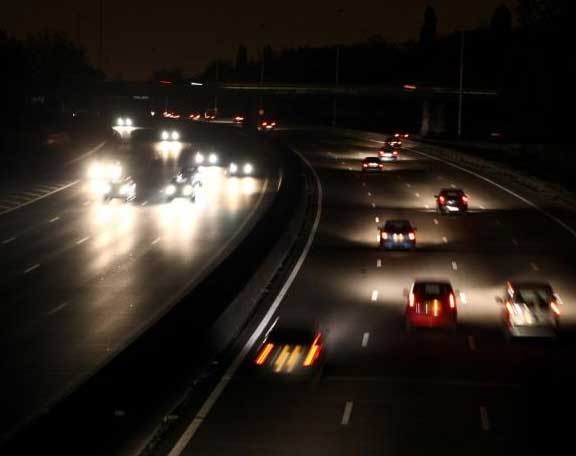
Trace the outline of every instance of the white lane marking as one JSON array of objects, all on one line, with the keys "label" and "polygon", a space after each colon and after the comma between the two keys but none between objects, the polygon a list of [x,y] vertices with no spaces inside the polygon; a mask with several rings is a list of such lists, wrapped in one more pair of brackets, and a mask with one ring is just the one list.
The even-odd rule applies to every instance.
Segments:
[{"label": "white lane marking", "polygon": [[442,240],[444,243],[448,243],[448,240],[446,236],[444,236],[443,235]]},{"label": "white lane marking", "polygon": [[141,204],[141,206],[146,206],[148,203],[147,199],[145,202],[144,200]]},{"label": "white lane marking", "polygon": [[430,205],[429,204],[425,204],[425,208],[428,209],[430,209]]},{"label": "white lane marking", "polygon": [[40,265],[38,264],[34,264],[36,265],[31,266],[25,270],[24,269],[24,274],[30,273],[31,272],[38,268],[39,268]]},{"label": "white lane marking", "polygon": [[434,224],[438,225],[439,223],[438,219],[434,218],[433,220]]},{"label": "white lane marking", "polygon": [[371,300],[372,302],[376,302],[378,298],[378,290],[374,289],[371,294]]},{"label": "white lane marking", "polygon": [[323,191],[319,177],[317,173],[307,159],[299,153],[295,151],[312,172],[318,187],[317,210],[313,225],[304,248],[286,281],[272,304],[256,329],[246,343],[241,351],[236,357],[214,389],[210,394],[194,418],[168,454],[168,456],[180,456],[201,425],[243,361],[251,350],[255,343],[265,330],[294,281],[306,258],[313,242],[318,228],[322,212]]},{"label": "white lane marking", "polygon": [[380,221],[379,217],[375,217],[375,223],[379,223]]},{"label": "white lane marking", "polygon": [[420,193],[416,192],[415,195],[418,199],[419,198],[421,197]]},{"label": "white lane marking", "polygon": [[465,292],[460,292],[459,295],[460,300],[463,304],[467,304],[468,303],[467,298],[467,294],[466,296]]},{"label": "white lane marking", "polygon": [[57,306],[51,310],[46,314],[51,315],[52,315],[58,312],[68,305],[69,303],[70,302],[65,302]]},{"label": "white lane marking", "polygon": [[457,269],[458,271],[458,266],[456,261],[452,261],[451,263],[452,267],[452,269],[456,271]]},{"label": "white lane marking", "polygon": [[406,183],[406,187],[409,188],[411,187],[411,184],[410,183]]},{"label": "white lane marking", "polygon": [[76,180],[72,182],[40,196],[30,200],[22,203],[14,207],[1,211],[0,216],[11,212],[23,207],[27,206],[47,197],[71,187],[77,184],[80,180]]},{"label": "white lane marking", "polygon": [[484,431],[490,431],[491,429],[491,425],[486,407],[484,406],[480,406],[480,412],[481,426]]},{"label": "white lane marking", "polygon": [[11,237],[9,238],[8,238],[2,241],[2,244],[8,244],[14,241],[15,239],[16,241],[16,237]]},{"label": "white lane marking", "polygon": [[162,238],[158,237],[154,239],[151,243],[153,245],[157,244],[161,239]]},{"label": "white lane marking", "polygon": [[90,239],[90,236],[88,236],[83,238],[82,238],[76,241],[76,244],[80,245],[81,244],[82,244]]},{"label": "white lane marking", "polygon": [[59,218],[61,217],[57,216],[49,220],[49,223],[53,223],[59,220],[61,219]]},{"label": "white lane marking", "polygon": [[367,347],[370,336],[370,334],[369,332],[365,332],[363,335],[362,340],[362,344],[360,345],[364,348]]},{"label": "white lane marking", "polygon": [[481,205],[479,205],[479,207],[481,210],[485,210],[486,209],[485,206]]},{"label": "white lane marking", "polygon": [[451,184],[451,188],[456,188],[456,185],[455,184]]},{"label": "white lane marking", "polygon": [[470,335],[468,335],[467,338],[468,344],[471,351],[476,351],[476,345],[474,336]]},{"label": "white lane marking", "polygon": [[381,259],[377,259],[376,267],[379,268],[381,268],[382,264],[382,260]]},{"label": "white lane marking", "polygon": [[370,192],[368,192],[368,196],[370,196],[371,198],[372,194],[371,192]]},{"label": "white lane marking", "polygon": [[543,209],[531,201],[515,192],[498,183],[493,180],[466,168],[446,160],[412,149],[412,151],[433,160],[439,161],[476,177],[491,184],[509,194],[515,197],[529,206],[537,210],[547,217],[556,222],[575,237],[576,237],[576,229],[574,229],[557,217]]},{"label": "white lane marking", "polygon": [[345,426],[349,424],[350,419],[353,407],[353,401],[347,401],[345,405],[344,410],[341,421],[341,425]]},{"label": "white lane marking", "polygon": [[512,238],[512,242],[515,246],[519,246],[519,242],[514,238]]},{"label": "white lane marking", "polygon": [[536,263],[532,262],[531,261],[530,265],[533,270],[537,272],[541,269],[539,267]]}]

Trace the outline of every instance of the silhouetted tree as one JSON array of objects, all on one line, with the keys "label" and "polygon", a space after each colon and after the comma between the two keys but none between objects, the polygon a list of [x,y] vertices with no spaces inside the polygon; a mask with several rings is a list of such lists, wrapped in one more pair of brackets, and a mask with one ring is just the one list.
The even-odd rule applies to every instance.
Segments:
[{"label": "silhouetted tree", "polygon": [[235,68],[237,72],[243,72],[246,68],[248,61],[248,52],[246,46],[242,45],[240,45],[237,51]]},{"label": "silhouetted tree", "polygon": [[509,9],[506,5],[502,4],[497,7],[493,14],[490,25],[490,28],[493,33],[500,35],[507,34],[511,31],[512,25],[512,15]]},{"label": "silhouetted tree", "polygon": [[421,28],[420,35],[420,45],[423,47],[430,47],[434,43],[436,39],[437,27],[437,17],[434,8],[430,5],[428,5],[425,10],[424,15],[424,22]]},{"label": "silhouetted tree", "polygon": [[573,0],[517,0],[517,11],[521,25],[528,26],[547,25],[562,19],[564,16],[569,14],[569,7]]}]

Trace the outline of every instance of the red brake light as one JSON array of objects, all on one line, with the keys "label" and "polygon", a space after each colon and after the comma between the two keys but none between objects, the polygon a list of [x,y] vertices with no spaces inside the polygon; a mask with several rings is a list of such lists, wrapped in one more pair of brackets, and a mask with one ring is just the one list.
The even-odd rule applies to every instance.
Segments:
[{"label": "red brake light", "polygon": [[450,293],[449,298],[449,305],[451,309],[455,309],[456,307],[456,301],[455,297],[453,293]]},{"label": "red brake light", "polygon": [[550,307],[553,312],[557,315],[560,315],[560,309],[557,304],[557,303],[553,301],[550,303]]},{"label": "red brake light", "polygon": [[396,151],[393,151],[393,155],[397,155],[396,156],[398,155],[398,151],[394,150]]},{"label": "red brake light", "polygon": [[469,199],[468,196],[464,195],[462,197],[462,201],[466,203],[470,200]]},{"label": "red brake light", "polygon": [[382,239],[387,240],[388,238],[388,233],[384,231],[382,231],[381,234]]},{"label": "red brake light", "polygon": [[396,133],[394,136],[397,138],[400,136],[399,133]]},{"label": "red brake light", "polygon": [[413,240],[411,241],[415,240],[415,233],[413,232],[409,232],[408,234],[409,240]]},{"label": "red brake light", "polygon": [[444,204],[445,200],[444,196],[440,195],[438,198],[439,202],[442,204]]},{"label": "red brake light", "polygon": [[262,349],[257,357],[255,361],[257,365],[261,365],[265,363],[266,359],[268,358],[274,347],[274,343],[267,343]]},{"label": "red brake light", "polygon": [[415,305],[415,301],[416,301],[414,293],[411,293],[409,296],[409,307],[413,308]]}]

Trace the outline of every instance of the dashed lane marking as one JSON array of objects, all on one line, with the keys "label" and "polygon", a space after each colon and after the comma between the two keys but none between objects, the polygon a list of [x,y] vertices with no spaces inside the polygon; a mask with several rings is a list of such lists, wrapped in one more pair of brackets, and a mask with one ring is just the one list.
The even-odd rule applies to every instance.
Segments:
[{"label": "dashed lane marking", "polygon": [[382,266],[382,261],[381,259],[377,259],[376,266],[377,268],[381,268]]},{"label": "dashed lane marking", "polygon": [[362,340],[362,344],[360,345],[364,348],[367,347],[369,341],[370,335],[370,333],[369,332],[365,332],[363,335]]},{"label": "dashed lane marking", "polygon": [[31,266],[25,270],[24,269],[24,274],[27,274],[35,270],[41,265],[37,264],[34,264],[36,265]]},{"label": "dashed lane marking", "polygon": [[452,268],[454,271],[458,270],[458,266],[456,261],[453,261],[451,262]]},{"label": "dashed lane marking", "polygon": [[344,410],[341,421],[341,425],[345,426],[348,425],[350,420],[353,407],[353,401],[347,401],[345,405]]},{"label": "dashed lane marking", "polygon": [[376,290],[373,290],[371,296],[371,300],[372,302],[376,302],[378,298],[378,290],[374,289]]}]

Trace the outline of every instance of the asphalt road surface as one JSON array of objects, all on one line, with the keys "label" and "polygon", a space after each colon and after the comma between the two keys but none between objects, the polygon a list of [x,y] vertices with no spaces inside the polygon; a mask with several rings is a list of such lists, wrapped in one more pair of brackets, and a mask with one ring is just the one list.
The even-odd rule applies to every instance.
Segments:
[{"label": "asphalt road surface", "polygon": [[[0,216],[0,370],[2,381],[0,391],[0,433],[4,435],[63,396],[103,364],[167,310],[184,290],[201,280],[249,230],[251,223],[268,204],[275,191],[278,170],[271,159],[253,163],[259,175],[252,177],[227,177],[220,168],[211,167],[204,170],[204,183],[195,204],[182,199],[165,204],[160,191],[181,163],[197,150],[190,143],[140,143],[136,148],[122,147],[110,154],[124,162],[136,179],[138,190],[137,200],[126,204],[116,200],[106,204],[91,192],[91,186],[83,179],[86,162],[79,163],[58,176],[65,185],[45,185],[45,193],[26,193],[26,187],[11,193],[23,199],[11,199],[10,211]],[[235,138],[219,150],[217,145],[203,144],[209,151],[219,151],[222,165],[231,160],[257,159],[260,150]]]},{"label": "asphalt road surface", "polygon": [[[176,454],[209,456],[288,455],[516,454],[540,450],[553,451],[571,439],[572,422],[570,411],[574,410],[574,339],[571,328],[576,316],[575,237],[545,215],[501,189],[442,162],[427,159],[409,147],[403,150],[398,162],[388,164],[380,175],[363,175],[360,171],[362,157],[375,154],[379,144],[362,133],[347,136],[313,131],[283,132],[282,139],[306,156],[319,174],[324,195],[322,217],[310,252],[278,311],[281,320],[317,321],[327,337],[327,357],[322,373],[309,381],[262,378],[252,367],[255,352],[249,354],[207,416],[197,416],[189,442]],[[553,341],[507,342],[501,330],[500,308],[493,298],[502,294],[507,279],[529,279],[549,281],[564,300],[562,338]],[[455,332],[431,331],[406,332],[403,324],[404,291],[416,277],[448,278],[459,292],[459,329]],[[409,218],[417,227],[418,248],[412,252],[383,252],[377,248],[377,226],[390,218]],[[436,215],[434,196],[441,187],[462,187],[470,196],[469,215],[444,217]]]}]

